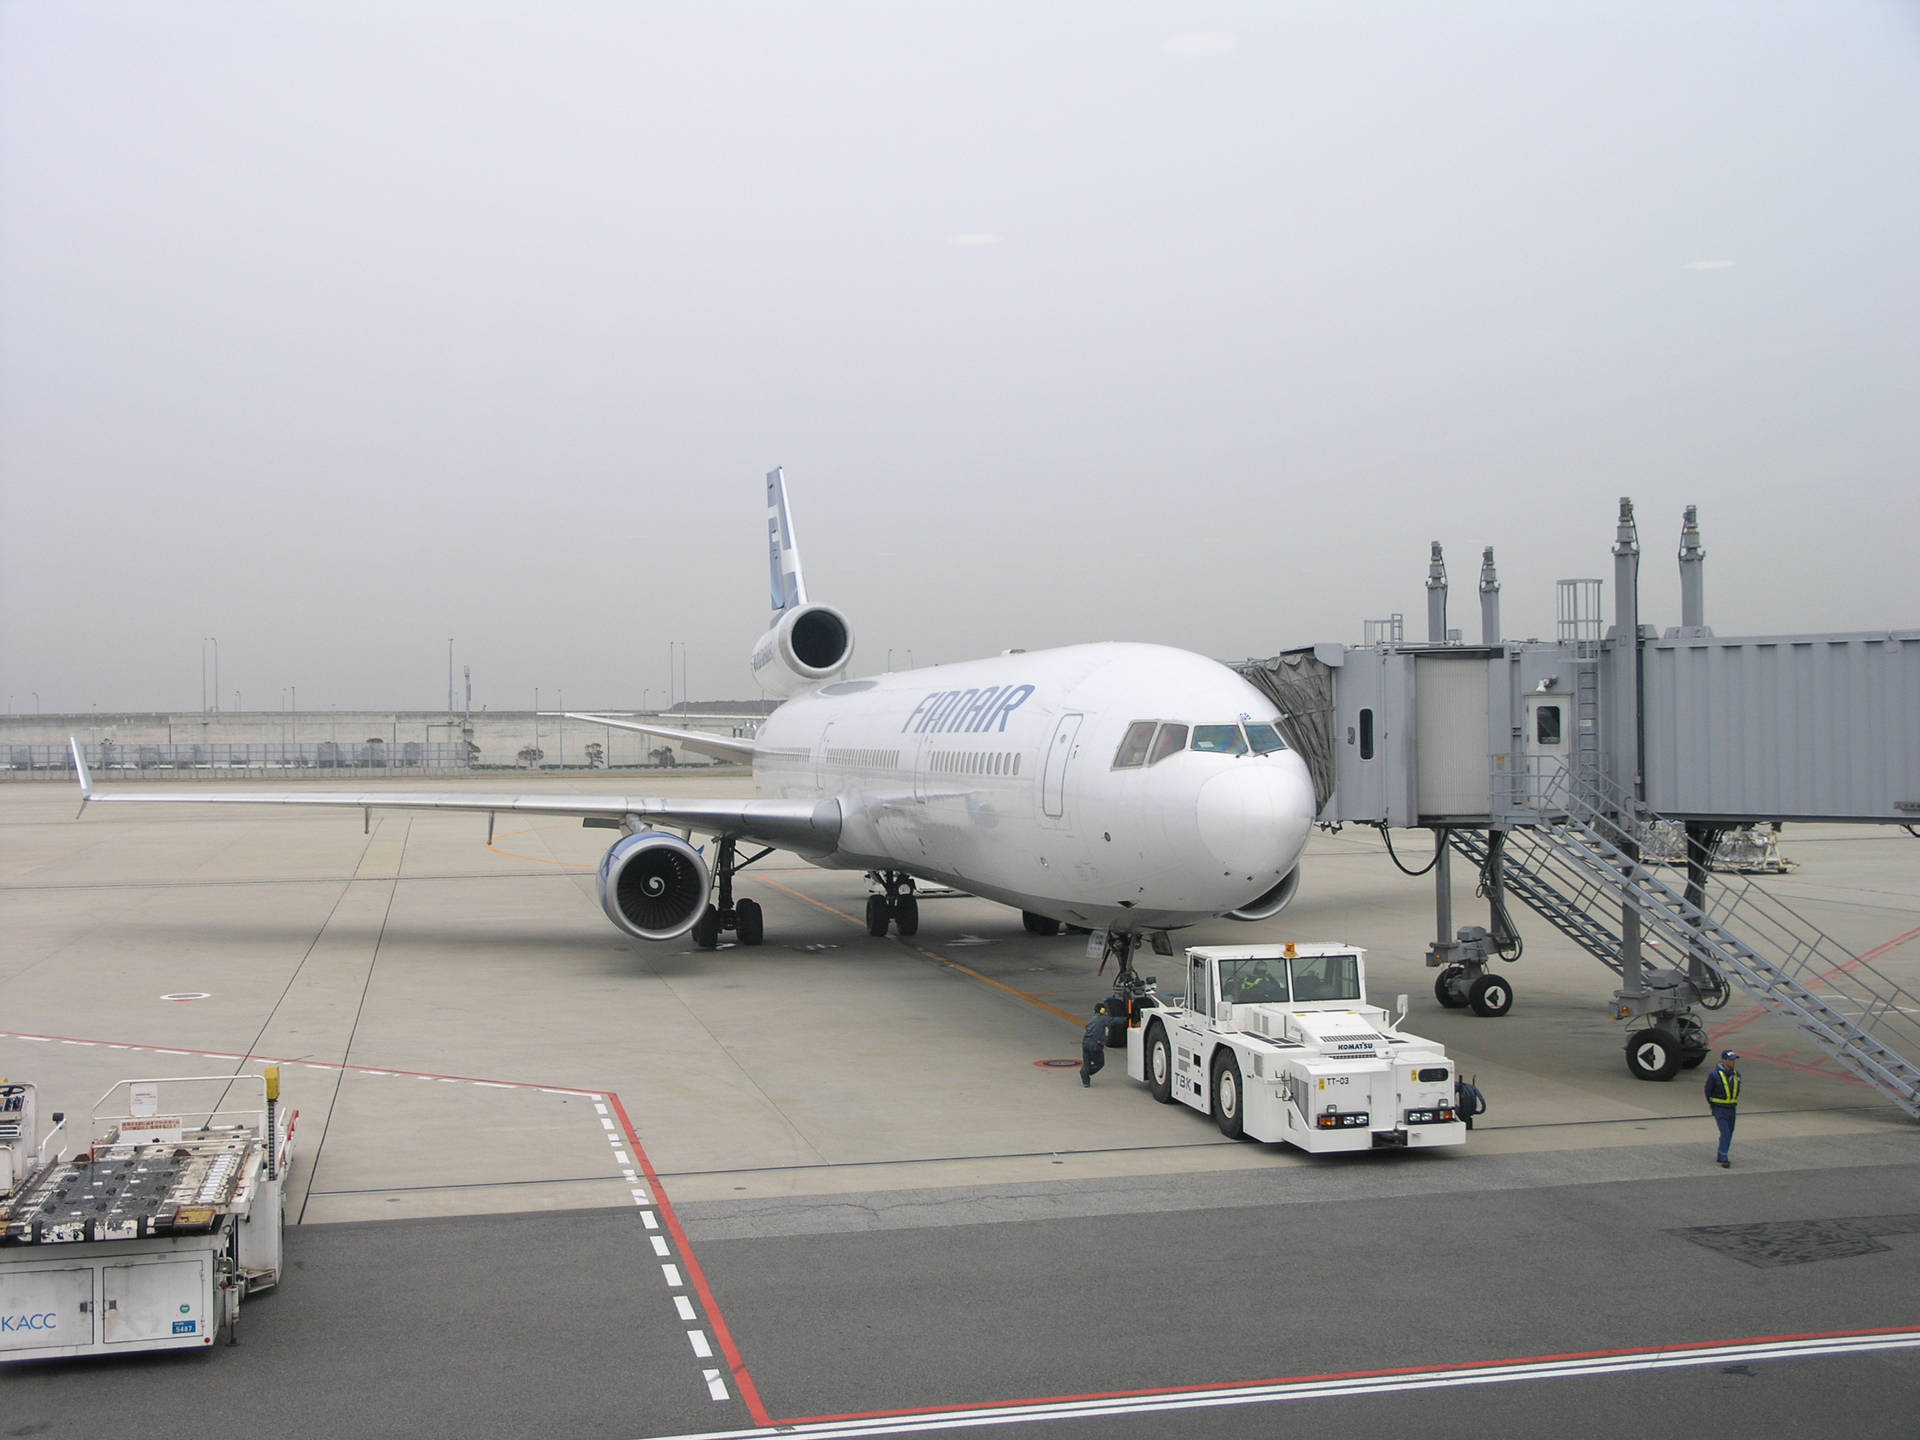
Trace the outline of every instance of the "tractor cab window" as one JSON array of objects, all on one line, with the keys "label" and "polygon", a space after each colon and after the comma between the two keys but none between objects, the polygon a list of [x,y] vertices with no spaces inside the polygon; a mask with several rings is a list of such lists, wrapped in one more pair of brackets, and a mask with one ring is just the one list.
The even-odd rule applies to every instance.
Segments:
[{"label": "tractor cab window", "polygon": [[1166,723],[1160,726],[1147,763],[1151,766],[1187,748],[1188,728],[1185,724]]},{"label": "tractor cab window", "polygon": [[1292,961],[1293,999],[1300,1001],[1328,1001],[1357,1000],[1361,998],[1357,956],[1347,954],[1296,958]]},{"label": "tractor cab window", "polygon": [[1194,727],[1191,749],[1199,752],[1238,755],[1247,754],[1247,743],[1237,724],[1201,725]]},{"label": "tractor cab window", "polygon": [[1286,749],[1284,742],[1273,725],[1266,724],[1247,723],[1244,728],[1249,745],[1253,752],[1262,755]]},{"label": "tractor cab window", "polygon": [[1156,729],[1155,721],[1138,721],[1130,724],[1116,753],[1112,768],[1138,768],[1144,764]]},{"label": "tractor cab window", "polygon": [[1284,959],[1255,957],[1241,960],[1223,960],[1220,965],[1221,979],[1221,997],[1224,1002],[1237,1004],[1280,1003],[1289,1000],[1288,980]]}]

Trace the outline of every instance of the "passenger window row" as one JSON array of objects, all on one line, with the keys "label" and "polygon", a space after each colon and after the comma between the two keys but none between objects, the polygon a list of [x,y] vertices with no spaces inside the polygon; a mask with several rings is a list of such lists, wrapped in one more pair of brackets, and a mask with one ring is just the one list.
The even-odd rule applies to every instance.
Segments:
[{"label": "passenger window row", "polygon": [[828,748],[827,755],[829,763],[840,768],[898,769],[900,753],[897,749],[842,748]]},{"label": "passenger window row", "polygon": [[1018,776],[1021,768],[1019,752],[936,751],[930,759],[930,770],[935,773],[993,776]]}]

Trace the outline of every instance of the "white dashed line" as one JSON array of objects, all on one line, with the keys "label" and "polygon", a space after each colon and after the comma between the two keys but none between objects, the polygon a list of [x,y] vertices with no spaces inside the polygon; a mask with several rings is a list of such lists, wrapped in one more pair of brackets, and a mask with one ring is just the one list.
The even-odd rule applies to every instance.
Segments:
[{"label": "white dashed line", "polygon": [[671,1264],[662,1265],[663,1277],[670,1288],[679,1288],[684,1284],[678,1267]]},{"label": "white dashed line", "polygon": [[653,1211],[644,1209],[641,1213],[642,1222],[647,1230],[654,1231],[659,1228],[657,1219]]},{"label": "white dashed line", "polygon": [[655,1234],[651,1239],[656,1256],[664,1257],[670,1253],[670,1249],[665,1238]]},{"label": "white dashed line", "polygon": [[696,1317],[695,1311],[691,1302],[685,1295],[675,1295],[673,1298],[679,1318],[683,1321],[693,1321]]},{"label": "white dashed line", "polygon": [[729,1397],[724,1381],[721,1377],[721,1372],[715,1369],[704,1369],[703,1375],[708,1387],[711,1398],[716,1401],[726,1401]]},{"label": "white dashed line", "polygon": [[703,1330],[696,1329],[686,1332],[694,1352],[700,1358],[712,1358],[712,1348]]}]

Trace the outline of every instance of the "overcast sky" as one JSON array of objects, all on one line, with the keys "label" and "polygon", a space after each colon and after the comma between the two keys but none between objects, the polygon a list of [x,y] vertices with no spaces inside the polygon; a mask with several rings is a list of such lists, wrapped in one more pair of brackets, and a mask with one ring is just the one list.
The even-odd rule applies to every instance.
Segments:
[{"label": "overcast sky", "polygon": [[1168,642],[1229,658],[1362,635],[1362,621],[1400,611],[1422,639],[1428,542],[1447,546],[1455,624],[1476,640],[1479,550],[1496,546],[1508,638],[1552,634],[1556,578],[1607,576],[1618,496],[1639,503],[1645,619],[1677,625],[1680,511],[1697,502],[1707,545],[1707,619],[1722,635],[1920,627],[1920,8],[1861,0],[1431,4],[951,3],[415,3],[0,0],[0,686],[14,709],[197,708],[204,637],[218,636],[223,704],[422,708],[445,703],[448,637],[492,708],[661,703],[670,642],[685,642],[695,698],[752,696],[745,657],[766,622],[762,473],[786,465],[811,590],[850,615],[863,670],[1108,637]]}]

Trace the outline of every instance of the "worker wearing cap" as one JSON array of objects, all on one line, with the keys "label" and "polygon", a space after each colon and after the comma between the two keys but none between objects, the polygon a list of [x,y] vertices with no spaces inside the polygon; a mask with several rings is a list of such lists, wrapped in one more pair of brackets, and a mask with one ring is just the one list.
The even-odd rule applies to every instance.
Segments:
[{"label": "worker wearing cap", "polygon": [[1104,1001],[1096,1005],[1093,1016],[1085,1028],[1082,1048],[1083,1058],[1079,1073],[1083,1087],[1090,1087],[1091,1077],[1104,1067],[1106,1034],[1109,1021],[1107,1005]]},{"label": "worker wearing cap", "polygon": [[1721,1053],[1719,1065],[1709,1074],[1705,1086],[1705,1094],[1718,1127],[1719,1139],[1717,1159],[1722,1168],[1730,1167],[1729,1149],[1735,1128],[1740,1090],[1740,1079],[1737,1063],[1739,1056],[1729,1048]]}]

